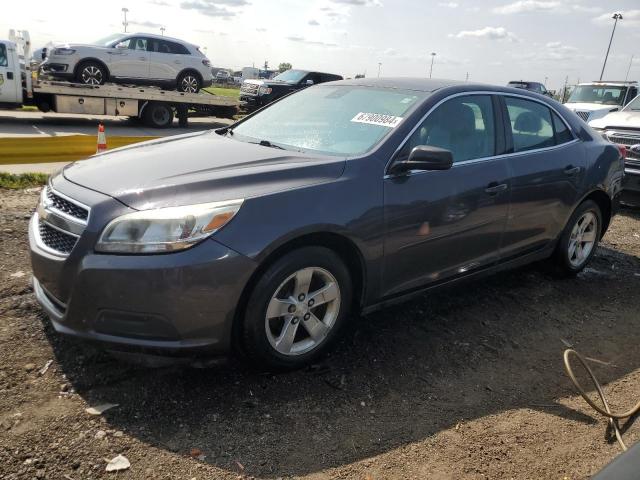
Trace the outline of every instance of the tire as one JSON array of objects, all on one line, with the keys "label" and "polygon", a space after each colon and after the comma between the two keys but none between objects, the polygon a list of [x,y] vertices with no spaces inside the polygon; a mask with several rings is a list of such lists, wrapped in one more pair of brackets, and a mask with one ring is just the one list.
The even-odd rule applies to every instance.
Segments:
[{"label": "tire", "polygon": [[574,211],[562,233],[552,259],[555,272],[560,277],[571,277],[576,275],[584,269],[594,254],[601,236],[603,222],[601,208],[593,200],[586,200]]},{"label": "tire", "polygon": [[108,74],[106,68],[100,63],[91,61],[87,61],[80,64],[77,69],[76,74],[76,82],[89,85],[102,85],[108,80]]},{"label": "tire", "polygon": [[[303,367],[327,352],[346,320],[351,305],[352,293],[351,277],[347,268],[339,256],[329,249],[322,247],[304,247],[286,254],[266,269],[261,275],[249,296],[241,327],[243,351],[250,361],[260,369],[275,370],[288,370]],[[325,293],[307,298],[306,294],[318,292],[323,288]]]},{"label": "tire", "polygon": [[150,102],[144,109],[142,114],[143,122],[148,126],[154,128],[166,128],[172,125],[174,117],[174,110],[170,105],[163,103]]},{"label": "tire", "polygon": [[199,75],[192,71],[187,71],[180,74],[177,78],[177,90],[181,92],[190,93],[198,93],[202,87],[202,81]]}]

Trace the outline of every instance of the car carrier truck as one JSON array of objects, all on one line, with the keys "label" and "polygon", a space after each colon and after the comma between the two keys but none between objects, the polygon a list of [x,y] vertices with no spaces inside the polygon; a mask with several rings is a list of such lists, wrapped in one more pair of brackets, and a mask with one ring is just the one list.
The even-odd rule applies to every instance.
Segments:
[{"label": "car carrier truck", "polygon": [[34,106],[43,112],[50,112],[78,114],[124,116],[141,119],[149,127],[164,128],[171,125],[175,115],[179,118],[181,126],[186,126],[188,116],[210,116],[230,118],[238,112],[239,101],[233,98],[203,93],[188,93],[165,90],[155,87],[144,87],[108,84],[102,85],[88,85],[40,79],[37,68],[31,68],[31,46],[28,32],[11,30],[7,41],[0,39],[0,108],[20,108],[24,106]]}]

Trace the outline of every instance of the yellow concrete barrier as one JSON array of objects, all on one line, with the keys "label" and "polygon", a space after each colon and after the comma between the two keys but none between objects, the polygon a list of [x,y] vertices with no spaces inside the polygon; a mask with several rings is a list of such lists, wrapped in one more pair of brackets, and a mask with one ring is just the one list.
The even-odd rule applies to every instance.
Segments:
[{"label": "yellow concrete barrier", "polygon": [[[20,137],[0,138],[0,165],[36,163],[63,162],[69,162],[86,158],[96,153],[97,137],[89,135],[71,135],[67,136],[47,137]],[[140,142],[157,138],[153,136],[107,136],[108,150]]]}]

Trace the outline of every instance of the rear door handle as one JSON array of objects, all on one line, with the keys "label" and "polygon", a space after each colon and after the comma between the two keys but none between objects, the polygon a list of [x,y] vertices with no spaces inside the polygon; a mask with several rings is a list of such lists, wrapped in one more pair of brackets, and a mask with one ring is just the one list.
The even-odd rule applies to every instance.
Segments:
[{"label": "rear door handle", "polygon": [[490,195],[495,195],[503,191],[507,190],[508,186],[507,184],[499,184],[496,182],[492,182],[485,188],[485,192]]},{"label": "rear door handle", "polygon": [[564,169],[564,173],[567,175],[574,175],[580,172],[582,168],[578,167],[573,167],[571,164]]}]

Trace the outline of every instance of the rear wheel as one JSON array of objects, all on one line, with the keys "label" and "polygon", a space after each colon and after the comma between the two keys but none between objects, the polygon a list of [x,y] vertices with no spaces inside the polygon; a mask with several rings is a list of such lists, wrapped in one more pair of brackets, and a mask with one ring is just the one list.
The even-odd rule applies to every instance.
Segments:
[{"label": "rear wheel", "polygon": [[177,90],[181,92],[190,93],[197,93],[201,89],[202,85],[199,75],[193,72],[188,71],[179,75],[177,79]]},{"label": "rear wheel", "polygon": [[583,270],[596,251],[602,229],[602,214],[599,206],[593,200],[587,200],[576,209],[566,226],[561,236],[553,258],[557,273],[563,276],[573,276]]},{"label": "rear wheel", "polygon": [[83,62],[78,68],[76,75],[76,81],[83,84],[92,85],[101,85],[105,83],[107,79],[107,72],[104,66],[96,62]]},{"label": "rear wheel", "polygon": [[351,304],[352,290],[350,275],[342,260],[331,250],[321,247],[305,247],[286,254],[267,269],[258,280],[248,301],[242,325],[243,346],[250,359],[260,366],[272,369],[292,369],[306,365],[327,351],[345,321]]},{"label": "rear wheel", "polygon": [[146,125],[155,128],[166,128],[172,125],[174,117],[174,111],[172,107],[165,103],[159,103],[151,102],[143,109],[143,120]]}]

